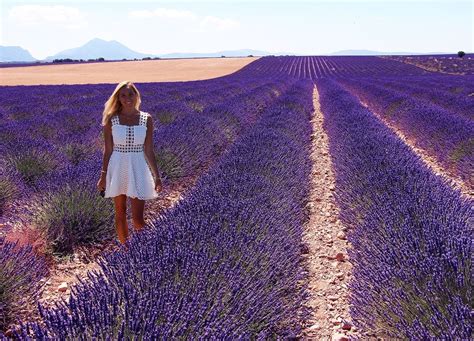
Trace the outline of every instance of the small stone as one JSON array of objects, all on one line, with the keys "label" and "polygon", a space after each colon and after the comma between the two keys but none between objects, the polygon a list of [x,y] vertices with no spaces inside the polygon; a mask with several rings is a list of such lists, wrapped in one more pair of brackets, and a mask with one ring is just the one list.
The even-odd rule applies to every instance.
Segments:
[{"label": "small stone", "polygon": [[342,260],[343,262],[345,258],[343,253],[337,253],[335,257],[335,259],[342,262]]},{"label": "small stone", "polygon": [[332,301],[334,301],[338,300],[338,297],[334,295],[330,295],[329,297],[328,295],[328,299]]},{"label": "small stone", "polygon": [[333,184],[329,186],[329,188],[331,191],[335,190],[335,186]]},{"label": "small stone", "polygon": [[343,321],[341,324],[341,328],[344,330],[351,330],[352,325],[348,322],[347,321]]},{"label": "small stone", "polygon": [[63,282],[58,286],[57,290],[61,292],[65,292],[68,288],[68,286],[67,282]]},{"label": "small stone", "polygon": [[320,325],[316,323],[317,324],[315,324],[308,328],[311,330],[320,329]]},{"label": "small stone", "polygon": [[301,244],[300,247],[300,252],[303,254],[309,254],[310,252],[309,246],[306,244]]},{"label": "small stone", "polygon": [[346,238],[346,236],[344,232],[341,231],[337,233],[337,238],[342,239],[340,240],[345,240]]}]

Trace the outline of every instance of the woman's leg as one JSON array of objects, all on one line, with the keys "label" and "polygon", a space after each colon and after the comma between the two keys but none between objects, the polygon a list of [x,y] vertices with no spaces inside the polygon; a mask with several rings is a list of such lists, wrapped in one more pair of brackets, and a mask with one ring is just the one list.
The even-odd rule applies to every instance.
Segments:
[{"label": "woman's leg", "polygon": [[114,197],[115,213],[115,221],[116,231],[119,239],[122,244],[126,244],[125,243],[128,237],[128,230],[126,214],[126,195],[119,195]]},{"label": "woman's leg", "polygon": [[130,198],[131,202],[132,212],[132,219],[134,226],[136,230],[141,230],[145,225],[144,216],[144,212],[145,200],[141,200],[137,198]]}]

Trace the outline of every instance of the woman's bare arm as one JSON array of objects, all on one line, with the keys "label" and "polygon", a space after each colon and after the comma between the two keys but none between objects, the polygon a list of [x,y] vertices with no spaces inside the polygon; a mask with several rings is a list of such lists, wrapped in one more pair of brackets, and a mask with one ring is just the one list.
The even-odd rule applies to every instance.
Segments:
[{"label": "woman's bare arm", "polygon": [[106,171],[101,173],[103,174],[101,175],[105,175],[107,170],[108,165],[111,155],[113,151],[113,146],[112,127],[110,119],[104,127],[103,126],[104,140],[104,149],[103,158],[102,171]]},{"label": "woman's bare arm", "polygon": [[147,161],[151,169],[154,178],[157,183],[161,183],[161,181],[157,167],[156,162],[153,143],[153,121],[151,115],[147,118],[147,130],[144,145],[144,153]]}]

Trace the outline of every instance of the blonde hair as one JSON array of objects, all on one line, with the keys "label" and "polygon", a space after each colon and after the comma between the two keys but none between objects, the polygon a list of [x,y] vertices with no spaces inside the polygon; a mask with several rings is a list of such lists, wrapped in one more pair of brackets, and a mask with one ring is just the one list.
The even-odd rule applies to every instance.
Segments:
[{"label": "blonde hair", "polygon": [[139,92],[135,85],[130,81],[121,81],[116,87],[109,99],[105,102],[104,106],[104,110],[102,116],[102,126],[105,126],[113,115],[119,112],[122,106],[118,98],[120,90],[125,87],[130,88],[135,92],[137,96],[137,100],[135,106],[138,111],[141,103],[141,97]]}]

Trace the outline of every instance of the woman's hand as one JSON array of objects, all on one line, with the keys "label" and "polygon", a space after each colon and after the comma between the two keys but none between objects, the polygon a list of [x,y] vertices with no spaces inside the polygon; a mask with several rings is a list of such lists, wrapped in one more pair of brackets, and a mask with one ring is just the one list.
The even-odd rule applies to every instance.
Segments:
[{"label": "woman's hand", "polygon": [[99,191],[105,190],[106,182],[106,177],[105,175],[101,175],[100,178],[97,183],[97,187]]},{"label": "woman's hand", "polygon": [[162,185],[161,180],[158,176],[154,176],[155,187],[155,191],[157,192],[161,192],[162,190]]}]

